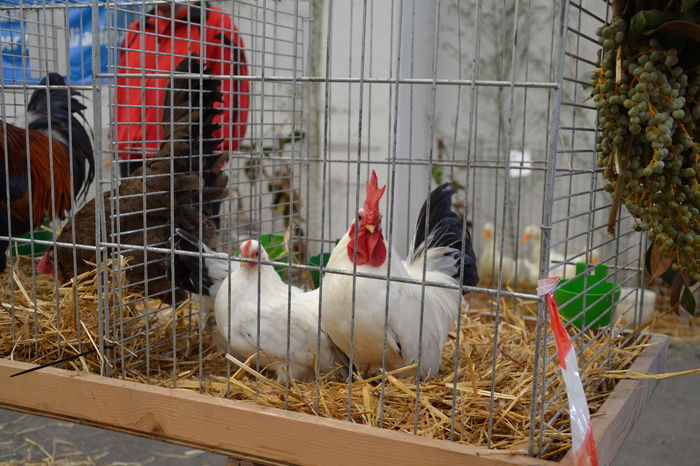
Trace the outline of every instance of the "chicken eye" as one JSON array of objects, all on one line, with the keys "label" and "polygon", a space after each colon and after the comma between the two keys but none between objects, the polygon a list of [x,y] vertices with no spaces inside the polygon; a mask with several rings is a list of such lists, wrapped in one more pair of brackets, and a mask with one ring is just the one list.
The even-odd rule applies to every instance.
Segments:
[{"label": "chicken eye", "polygon": [[364,208],[361,208],[358,212],[358,220],[363,220],[364,214]]}]

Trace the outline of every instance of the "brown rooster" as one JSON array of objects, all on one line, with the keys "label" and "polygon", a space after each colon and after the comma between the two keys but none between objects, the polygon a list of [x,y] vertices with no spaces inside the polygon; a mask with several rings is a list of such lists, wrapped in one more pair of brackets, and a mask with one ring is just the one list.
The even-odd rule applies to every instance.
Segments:
[{"label": "brown rooster", "polygon": [[[84,125],[85,119],[82,112],[86,107],[74,97],[81,95],[73,90],[51,88],[34,90],[27,105],[24,125],[18,126],[0,121],[0,236],[16,236],[28,233],[40,225],[47,214],[63,219],[70,210],[73,198],[86,195],[94,176],[94,157],[91,138]],[[48,86],[66,86],[65,80],[59,75],[51,72],[48,76]],[[0,272],[5,271],[7,240],[0,240]],[[51,169],[53,169],[53,205],[52,194]],[[47,77],[39,85],[47,86]]]},{"label": "brown rooster", "polygon": [[[120,244],[120,252],[128,261],[126,272],[129,291],[141,292],[171,304],[173,283],[170,278],[171,254],[130,248],[130,246],[169,248],[171,234],[178,227],[200,238],[200,227],[203,242],[214,245],[218,231],[215,220],[210,218],[217,213],[220,200],[226,196],[227,177],[217,167],[226,161],[226,156],[214,154],[214,149],[221,141],[211,136],[219,127],[211,121],[220,111],[212,106],[222,98],[217,89],[220,81],[206,77],[210,70],[205,69],[201,87],[199,78],[191,79],[174,78],[171,84],[174,104],[170,109],[170,97],[166,93],[163,125],[166,138],[157,154],[120,183],[116,192],[104,194],[104,209],[107,240]],[[46,254],[37,268],[42,273],[52,273],[55,263],[59,278],[64,283],[92,268],[96,258],[94,250],[56,246],[56,261],[51,250]],[[71,243],[74,227],[76,244],[95,245],[96,210],[94,199],[77,213],[57,237],[57,242]],[[200,62],[195,56],[182,61],[175,72],[199,73]],[[184,299],[186,295],[184,291],[176,290],[176,302]],[[175,256],[175,283],[179,273],[179,262]]]}]

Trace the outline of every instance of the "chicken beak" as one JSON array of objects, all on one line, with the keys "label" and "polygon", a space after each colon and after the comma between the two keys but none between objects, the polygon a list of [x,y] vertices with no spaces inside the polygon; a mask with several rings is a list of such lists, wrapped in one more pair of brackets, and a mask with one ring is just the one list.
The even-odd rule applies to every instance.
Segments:
[{"label": "chicken beak", "polygon": [[489,231],[485,230],[482,234],[482,238],[490,238],[491,235]]},{"label": "chicken beak", "polygon": [[369,231],[369,232],[373,234],[375,231],[376,227],[373,225],[367,224],[366,226],[365,224],[365,229]]},{"label": "chicken beak", "polygon": [[524,243],[525,243],[529,242],[531,238],[530,234],[524,234],[521,241]]}]

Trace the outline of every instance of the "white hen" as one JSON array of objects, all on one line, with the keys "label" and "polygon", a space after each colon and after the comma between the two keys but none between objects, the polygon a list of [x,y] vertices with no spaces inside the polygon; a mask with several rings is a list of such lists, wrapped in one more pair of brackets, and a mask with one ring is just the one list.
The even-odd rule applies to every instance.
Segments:
[{"label": "white hen", "polygon": [[[215,297],[214,310],[218,330],[228,342],[234,356],[244,360],[260,351],[261,364],[274,372],[281,383],[287,376],[287,335],[289,322],[289,360],[288,375],[295,379],[307,380],[314,377],[314,363],[318,346],[317,332],[318,328],[319,294],[318,290],[306,292],[298,288],[286,285],[271,265],[254,262],[232,262],[227,254],[217,254],[218,258],[203,258],[201,270],[198,257],[179,256],[191,273],[189,291],[199,292],[200,270],[203,294]],[[333,344],[325,332],[321,330],[320,353],[318,360],[319,369],[323,374],[336,368],[336,362],[343,364],[345,357]],[[254,260],[269,261],[268,253],[257,241],[249,240],[240,247],[241,257]],[[215,253],[186,233],[178,230],[178,235],[186,241],[178,241],[178,247],[184,250],[197,251],[200,247],[204,253]],[[291,314],[287,313],[291,297]],[[232,272],[228,275],[229,263]],[[258,279],[260,288],[258,293]]]},{"label": "white hen", "polygon": [[[656,299],[657,295],[654,291],[646,289],[642,291],[634,288],[622,287],[620,293],[621,300],[617,304],[613,314],[613,321],[619,322],[622,326],[633,325],[643,326],[649,323],[653,319],[656,309]],[[635,303],[641,311],[641,313],[635,313]]]},{"label": "white hen", "polygon": [[[436,376],[440,367],[442,349],[449,330],[453,327],[463,299],[459,290],[428,286],[424,289],[424,307],[422,285],[393,281],[389,287],[387,334],[387,369],[392,370],[418,361],[421,354],[420,377]],[[353,276],[326,273],[323,282],[323,326],[335,344],[348,355],[352,352],[352,361],[361,371],[381,369],[383,356],[387,283],[382,277],[378,279],[358,277],[353,288]],[[399,254],[392,251],[390,277],[422,280],[424,259],[427,255],[425,280],[454,286],[459,284],[461,270],[464,285],[475,285],[478,281],[475,258],[469,233],[462,230],[462,222],[451,210],[451,199],[453,192],[447,183],[435,189],[430,195],[430,213],[426,214],[426,204],[421,210],[413,243],[407,259],[401,260]],[[354,223],[332,252],[327,267],[352,272],[356,263],[357,273],[371,273],[386,277],[389,264],[387,260],[387,246],[382,235],[379,203],[385,188],[379,189],[375,171],[367,184],[367,196],[363,207],[358,213],[359,223]],[[419,349],[421,313],[422,317],[422,349]],[[354,303],[354,336],[351,331]],[[461,253],[463,240],[465,253]]]},{"label": "white hen", "polygon": [[[554,250],[550,250],[550,269],[554,268],[551,274],[569,279],[576,276],[576,266],[575,262],[586,262],[586,256],[581,254],[572,262],[561,265],[566,261],[566,257],[562,254]],[[541,229],[536,225],[529,225],[525,228],[522,243],[528,243],[533,240],[530,259],[535,264],[540,264],[541,244]],[[600,261],[600,253],[596,250],[591,251],[591,262],[597,265]],[[573,257],[577,256],[569,254]]]}]

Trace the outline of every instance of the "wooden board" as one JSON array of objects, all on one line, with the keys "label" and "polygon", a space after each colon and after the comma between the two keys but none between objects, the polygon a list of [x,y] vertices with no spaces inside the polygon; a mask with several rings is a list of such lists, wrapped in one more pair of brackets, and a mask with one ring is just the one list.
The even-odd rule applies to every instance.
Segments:
[{"label": "wooden board", "polygon": [[8,377],[13,373],[29,368],[33,365],[0,358],[0,407],[72,421],[185,445],[232,456],[246,458],[258,463],[279,463],[313,465],[352,465],[423,464],[491,466],[506,465],[545,465],[551,462],[521,456],[498,454],[484,449],[443,441],[427,439],[402,433],[270,408],[240,401],[222,399],[183,390],[170,389],[60,369],[48,368],[15,378]]},{"label": "wooden board", "polygon": [[[610,465],[619,451],[625,439],[635,424],[648,400],[653,393],[658,382],[652,379],[644,379],[638,380],[622,379],[597,412],[604,415],[593,418],[592,422],[600,466]],[[645,373],[659,373],[664,370],[668,343],[668,336],[654,334],[648,343],[650,346],[643,351],[631,365],[630,370]],[[573,454],[570,450],[564,460],[573,462]]]},{"label": "wooden board", "polygon": [[[397,432],[265,407],[246,402],[217,398],[188,391],[153,386],[60,369],[48,368],[11,379],[10,374],[35,366],[0,358],[0,407],[86,424],[188,446],[249,460],[258,464],[350,465],[423,464],[493,466],[518,465],[551,465],[557,463],[443,441],[433,440]],[[601,408],[605,415],[592,420],[602,466],[611,462],[656,385],[654,381],[622,380]],[[632,369],[641,372],[654,372],[663,368],[668,338],[655,335],[651,341],[655,345],[646,349],[632,365]],[[568,455],[560,464],[572,464],[572,457]]]}]

